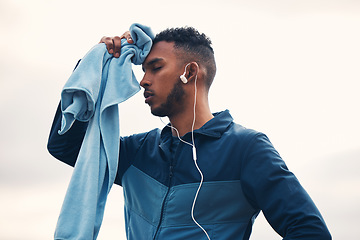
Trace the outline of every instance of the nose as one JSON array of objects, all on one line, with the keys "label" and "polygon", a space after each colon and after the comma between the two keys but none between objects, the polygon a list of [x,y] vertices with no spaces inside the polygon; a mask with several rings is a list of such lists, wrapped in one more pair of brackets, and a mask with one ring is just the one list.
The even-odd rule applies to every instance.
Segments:
[{"label": "nose", "polygon": [[151,86],[151,82],[149,78],[147,73],[145,71],[145,73],[142,80],[140,82],[140,86],[144,88],[146,88],[150,86]]}]

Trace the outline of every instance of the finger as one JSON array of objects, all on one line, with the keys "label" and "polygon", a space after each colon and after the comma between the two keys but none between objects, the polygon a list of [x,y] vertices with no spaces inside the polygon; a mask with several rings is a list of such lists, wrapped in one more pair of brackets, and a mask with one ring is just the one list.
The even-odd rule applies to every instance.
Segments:
[{"label": "finger", "polygon": [[100,43],[105,43],[107,49],[110,54],[114,53],[113,52],[114,45],[113,41],[111,37],[107,37],[105,36],[101,38]]},{"label": "finger", "polygon": [[121,38],[125,38],[126,39],[128,43],[134,43],[134,42],[131,36],[130,31],[126,31],[122,36]]},{"label": "finger", "polygon": [[103,43],[105,38],[107,37],[105,36],[104,36],[100,39],[99,43]]},{"label": "finger", "polygon": [[114,57],[118,58],[120,56],[121,46],[121,38],[118,36],[114,36],[112,40],[113,40],[113,44],[114,48],[113,51],[114,53]]},{"label": "finger", "polygon": [[128,43],[132,43],[131,44],[135,42],[133,40],[130,34],[129,37],[126,38]]}]

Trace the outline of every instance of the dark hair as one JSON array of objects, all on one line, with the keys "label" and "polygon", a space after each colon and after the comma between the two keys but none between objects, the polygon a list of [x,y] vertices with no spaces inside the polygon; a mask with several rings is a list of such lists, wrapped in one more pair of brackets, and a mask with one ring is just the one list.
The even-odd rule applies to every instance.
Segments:
[{"label": "dark hair", "polygon": [[211,46],[212,42],[203,32],[202,34],[192,27],[182,27],[180,28],[173,28],[167,29],[157,34],[153,40],[153,44],[162,41],[170,42],[174,42],[175,51],[178,51],[179,56],[184,63],[192,61],[196,61],[199,65],[203,65],[206,70],[206,79],[205,79],[207,87],[210,88],[216,72],[216,67],[213,48]]}]

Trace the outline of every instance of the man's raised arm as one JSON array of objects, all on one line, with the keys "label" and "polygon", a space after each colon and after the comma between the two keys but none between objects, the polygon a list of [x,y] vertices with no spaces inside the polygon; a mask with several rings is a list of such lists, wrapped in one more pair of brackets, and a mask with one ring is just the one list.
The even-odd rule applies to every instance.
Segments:
[{"label": "man's raised arm", "polygon": [[[74,166],[87,128],[88,124],[87,122],[81,122],[76,120],[70,130],[63,135],[59,135],[58,132],[61,128],[61,122],[62,116],[61,109],[59,104],[54,118],[49,137],[47,147],[50,154],[59,160],[72,166]],[[112,37],[102,37],[99,43],[105,43],[106,46],[109,53],[114,55],[114,57],[120,57],[121,41],[122,38],[126,38],[128,43],[133,43],[133,41],[129,31],[127,31],[119,37],[118,36]],[[76,68],[80,61],[79,61],[75,68]]]},{"label": "man's raised arm", "polygon": [[72,166],[74,166],[81,146],[82,142],[84,138],[88,123],[86,122],[81,122],[76,120],[70,130],[63,135],[59,135],[58,132],[61,127],[61,121],[62,115],[59,103],[53,122],[50,132],[48,141],[47,148],[50,154],[59,160]]}]

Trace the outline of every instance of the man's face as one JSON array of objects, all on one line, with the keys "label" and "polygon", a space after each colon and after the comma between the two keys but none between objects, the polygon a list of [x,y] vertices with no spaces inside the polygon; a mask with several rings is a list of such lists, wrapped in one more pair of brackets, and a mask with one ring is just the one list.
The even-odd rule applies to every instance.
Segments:
[{"label": "man's face", "polygon": [[178,64],[176,55],[173,49],[173,43],[162,41],[153,45],[152,49],[143,64],[143,69],[145,74],[140,84],[144,89],[145,102],[150,106],[152,114],[156,116],[168,116],[170,117],[175,114],[180,112],[183,108],[183,100],[185,96],[185,92],[179,77],[183,72],[182,66]]}]

